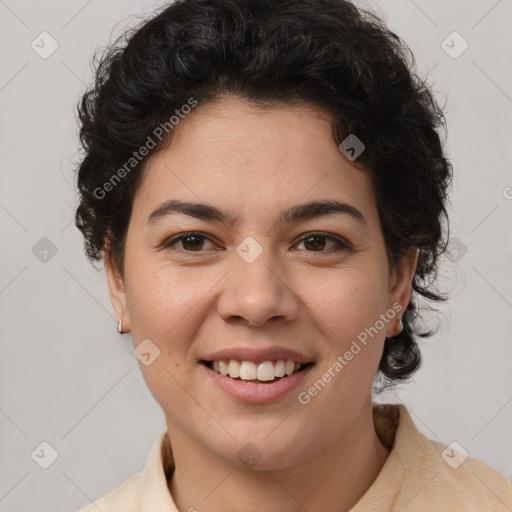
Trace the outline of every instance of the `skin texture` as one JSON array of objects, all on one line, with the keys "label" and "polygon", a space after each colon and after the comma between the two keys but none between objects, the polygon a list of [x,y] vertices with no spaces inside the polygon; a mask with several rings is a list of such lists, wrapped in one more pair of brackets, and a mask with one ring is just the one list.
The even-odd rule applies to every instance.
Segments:
[{"label": "skin texture", "polygon": [[[329,116],[311,107],[278,107],[262,110],[243,100],[227,97],[214,103],[200,105],[175,128],[171,144],[148,160],[143,181],[136,194],[126,240],[124,278],[120,277],[105,257],[105,266],[111,299],[118,319],[122,318],[124,331],[132,333],[135,348],[145,339],[150,339],[161,352],[150,366],[139,364],[147,385],[164,412],[177,465],[168,486],[179,510],[218,511],[242,510],[295,511],[303,507],[307,510],[342,511],[351,508],[372,484],[389,454],[375,433],[371,414],[373,381],[381,356],[385,337],[398,333],[398,314],[305,406],[296,397],[319,379],[365,328],[373,327],[380,316],[398,303],[404,311],[408,303],[419,250],[410,248],[397,273],[390,272],[370,176],[354,167],[333,142]],[[198,360],[213,350],[235,347],[267,347],[278,345],[305,353],[316,363],[298,388],[273,403],[246,404],[236,401],[212,384]],[[283,210],[303,202],[335,199],[355,206],[367,220],[366,228],[347,214],[332,214],[287,225],[274,225]],[[179,214],[162,218],[150,225],[146,220],[155,209],[170,199],[208,203],[236,214],[234,225]],[[263,249],[260,257],[248,264],[235,250],[247,237],[253,237]],[[166,248],[160,245],[172,236],[188,231],[198,231],[210,238],[195,246],[182,240]],[[249,441],[262,455],[257,464],[248,468],[236,454]],[[319,238],[319,249],[302,239],[314,230],[349,242],[349,249],[339,248],[334,239]]]}]

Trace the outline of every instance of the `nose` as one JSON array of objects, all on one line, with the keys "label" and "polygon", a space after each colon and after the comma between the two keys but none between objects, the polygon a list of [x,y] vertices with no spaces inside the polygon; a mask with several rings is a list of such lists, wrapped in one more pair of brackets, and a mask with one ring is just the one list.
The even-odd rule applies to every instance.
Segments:
[{"label": "nose", "polygon": [[270,249],[266,249],[251,263],[238,254],[234,255],[233,267],[227,274],[223,282],[223,286],[217,304],[217,311],[223,319],[228,322],[234,319],[243,319],[253,326],[262,326],[270,319],[279,318],[283,321],[290,321],[296,318],[299,310],[299,301],[293,290],[293,283],[287,282],[286,273],[279,269],[278,264]]}]

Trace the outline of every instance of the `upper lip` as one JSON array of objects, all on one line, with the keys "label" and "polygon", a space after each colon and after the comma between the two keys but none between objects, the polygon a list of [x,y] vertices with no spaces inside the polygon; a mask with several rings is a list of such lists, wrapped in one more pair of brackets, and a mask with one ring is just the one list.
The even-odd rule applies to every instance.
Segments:
[{"label": "upper lip", "polygon": [[250,361],[256,363],[260,363],[265,361],[284,360],[290,360],[304,364],[312,362],[313,358],[303,353],[283,347],[273,346],[262,349],[246,348],[229,348],[218,350],[207,354],[200,360],[207,361],[229,360],[232,359],[240,361]]}]

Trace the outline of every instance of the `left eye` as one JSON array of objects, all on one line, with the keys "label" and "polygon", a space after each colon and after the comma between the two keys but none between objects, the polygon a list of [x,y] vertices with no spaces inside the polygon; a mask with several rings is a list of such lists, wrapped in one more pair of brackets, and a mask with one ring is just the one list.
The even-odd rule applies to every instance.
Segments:
[{"label": "left eye", "polygon": [[349,249],[349,247],[347,244],[335,237],[326,235],[321,233],[309,233],[308,235],[302,238],[299,242],[299,244],[303,243],[313,248],[313,252],[327,252],[322,250],[325,248],[326,244],[325,240],[329,240],[335,244],[339,250]]}]

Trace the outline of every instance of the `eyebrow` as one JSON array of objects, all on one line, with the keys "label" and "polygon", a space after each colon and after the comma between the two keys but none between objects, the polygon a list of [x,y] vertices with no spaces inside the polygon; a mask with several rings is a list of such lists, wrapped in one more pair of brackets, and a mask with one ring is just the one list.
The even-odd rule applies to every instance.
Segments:
[{"label": "eyebrow", "polygon": [[[328,200],[326,201],[314,201],[294,206],[282,212],[277,224],[278,225],[290,224],[332,214],[340,214],[349,215],[366,229],[368,225],[367,221],[363,214],[355,207],[347,203],[335,200]],[[203,203],[199,203],[176,200],[168,200],[152,212],[147,219],[147,224],[152,224],[163,218],[178,214],[182,214],[205,220],[215,220],[229,225],[233,225],[239,217],[230,212],[222,210],[217,207]]]}]

